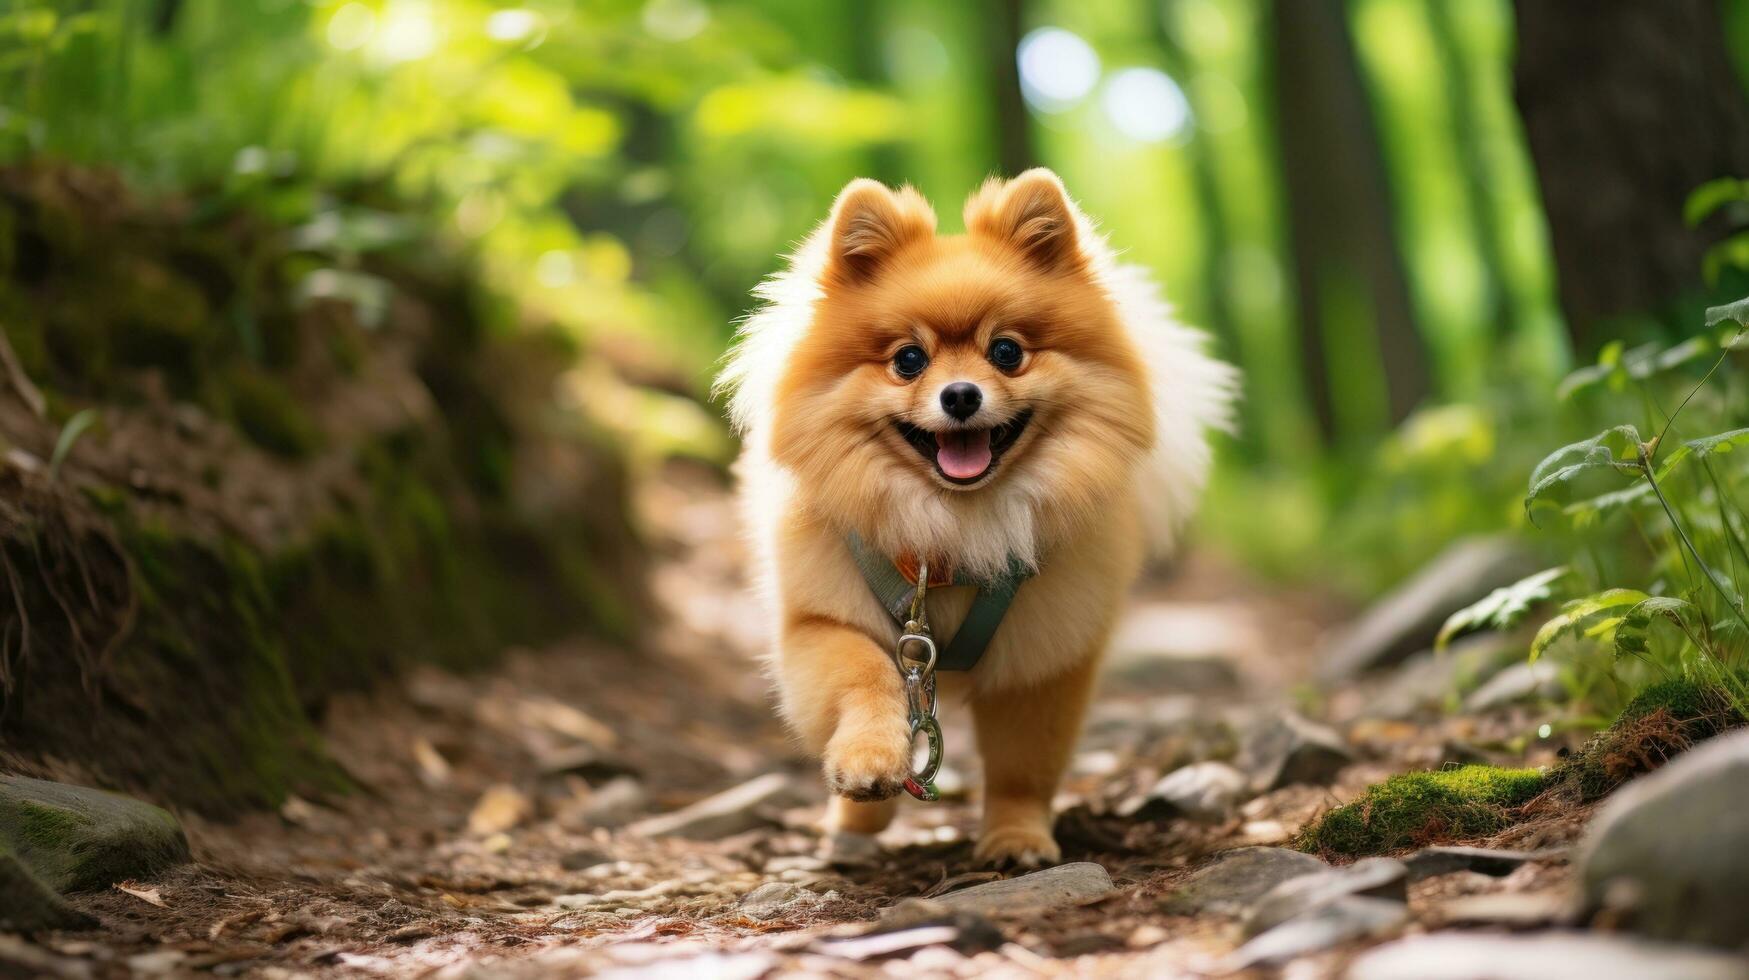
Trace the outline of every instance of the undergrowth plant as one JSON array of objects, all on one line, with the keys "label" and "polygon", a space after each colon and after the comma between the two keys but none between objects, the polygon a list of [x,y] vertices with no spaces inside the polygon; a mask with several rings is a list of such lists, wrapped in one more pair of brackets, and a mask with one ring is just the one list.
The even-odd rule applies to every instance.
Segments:
[{"label": "undergrowth plant", "polygon": [[[1572,645],[1579,668],[1599,671],[1620,690],[1675,676],[1718,689],[1741,714],[1749,714],[1749,688],[1743,671],[1749,628],[1743,585],[1749,578],[1749,528],[1740,448],[1749,445],[1749,428],[1728,426],[1749,416],[1742,372],[1723,369],[1748,348],[1749,298],[1707,311],[1707,332],[1670,347],[1653,344],[1626,350],[1618,343],[1605,349],[1596,364],[1574,371],[1559,388],[1563,399],[1597,387],[1639,399],[1650,423],[1645,430],[1627,421],[1553,451],[1533,469],[1523,502],[1530,523],[1545,528],[1552,514],[1561,530],[1573,535],[1573,560],[1497,591],[1450,617],[1439,643],[1474,629],[1512,627],[1549,600],[1567,597],[1557,614],[1542,624],[1528,647],[1533,662],[1558,645]],[[1711,366],[1697,382],[1673,388],[1671,381],[1712,357]],[[1665,399],[1685,390],[1667,411]],[[1710,433],[1680,438],[1685,430]]]}]

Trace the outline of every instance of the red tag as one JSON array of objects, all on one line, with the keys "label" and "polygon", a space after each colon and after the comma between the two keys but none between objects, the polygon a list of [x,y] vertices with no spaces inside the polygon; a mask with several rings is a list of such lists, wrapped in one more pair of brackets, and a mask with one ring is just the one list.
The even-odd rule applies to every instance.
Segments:
[{"label": "red tag", "polygon": [[[944,561],[931,561],[929,568],[929,587],[939,587],[951,585],[953,581],[953,572],[950,564]],[[919,562],[915,556],[907,553],[899,555],[894,564],[904,579],[915,587],[918,583]]]}]

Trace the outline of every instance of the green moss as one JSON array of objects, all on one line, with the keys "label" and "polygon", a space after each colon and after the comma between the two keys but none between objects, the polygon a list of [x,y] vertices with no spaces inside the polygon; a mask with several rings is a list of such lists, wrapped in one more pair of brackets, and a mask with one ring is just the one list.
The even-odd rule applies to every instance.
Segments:
[{"label": "green moss", "polygon": [[1735,709],[1728,694],[1714,683],[1690,678],[1673,678],[1649,685],[1628,703],[1609,727],[1590,738],[1552,773],[1553,782],[1581,800],[1595,800],[1611,792],[1624,781],[1654,768],[1698,742],[1744,724],[1745,718]]},{"label": "green moss", "polygon": [[1498,832],[1510,823],[1510,810],[1527,802],[1545,788],[1547,775],[1538,769],[1510,769],[1480,765],[1471,765],[1449,770],[1401,774],[1369,788],[1357,800],[1330,812],[1302,833],[1297,844],[1304,850],[1332,855],[1355,856],[1392,852],[1443,840],[1475,838]]},{"label": "green moss", "polygon": [[320,434],[304,408],[282,383],[270,375],[246,368],[233,371],[228,379],[228,398],[232,415],[239,429],[255,444],[275,454],[290,458],[306,457],[321,445]]}]

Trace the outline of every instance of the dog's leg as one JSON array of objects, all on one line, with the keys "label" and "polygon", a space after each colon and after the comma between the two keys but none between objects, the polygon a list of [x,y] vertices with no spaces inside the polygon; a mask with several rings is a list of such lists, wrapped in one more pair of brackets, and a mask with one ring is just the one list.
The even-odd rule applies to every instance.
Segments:
[{"label": "dog's leg", "polygon": [[974,853],[977,860],[992,863],[1013,863],[1030,866],[1059,861],[1061,851],[1053,837],[1051,803],[1076,742],[1097,669],[1097,657],[1089,657],[1069,672],[1032,687],[976,693],[971,700],[985,775],[982,830]]},{"label": "dog's leg", "polygon": [[823,829],[829,834],[844,833],[874,835],[886,829],[895,816],[899,802],[898,796],[871,802],[861,802],[841,796],[833,796],[829,803]]},{"label": "dog's leg", "polygon": [[821,755],[828,788],[837,795],[864,802],[887,800],[900,792],[910,766],[910,733],[901,679],[888,654],[862,633],[838,622],[816,617],[789,624],[783,637],[780,681],[790,718],[810,749]]}]

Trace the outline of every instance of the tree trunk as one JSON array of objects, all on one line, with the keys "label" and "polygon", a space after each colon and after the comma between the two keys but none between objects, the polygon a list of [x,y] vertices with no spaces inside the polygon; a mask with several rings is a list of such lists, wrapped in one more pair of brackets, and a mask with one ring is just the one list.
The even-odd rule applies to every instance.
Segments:
[{"label": "tree trunk", "polygon": [[1551,235],[1560,300],[1577,353],[1589,354],[1607,340],[1610,319],[1635,314],[1670,315],[1701,290],[1701,259],[1708,243],[1706,230],[1686,227],[1682,213],[1686,197],[1700,184],[1720,176],[1749,176],[1749,104],[1723,43],[1723,21],[1715,0],[1520,0],[1515,4],[1518,36],[1515,93],[1540,184]]},{"label": "tree trunk", "polygon": [[[1275,111],[1301,335],[1302,368],[1313,413],[1327,440],[1366,434],[1385,420],[1359,416],[1377,414],[1356,384],[1370,372],[1375,353],[1382,366],[1385,406],[1392,424],[1405,418],[1428,392],[1428,369],[1396,240],[1389,183],[1374,122],[1347,27],[1343,0],[1275,0],[1271,5],[1271,65],[1276,104]],[[1343,349],[1331,352],[1333,338],[1342,338]]]},{"label": "tree trunk", "polygon": [[1011,177],[1039,163],[1032,141],[1031,120],[1020,86],[1016,50],[1024,32],[1024,0],[992,0],[990,7],[992,29],[988,31],[989,80],[997,164],[1001,176]]}]

